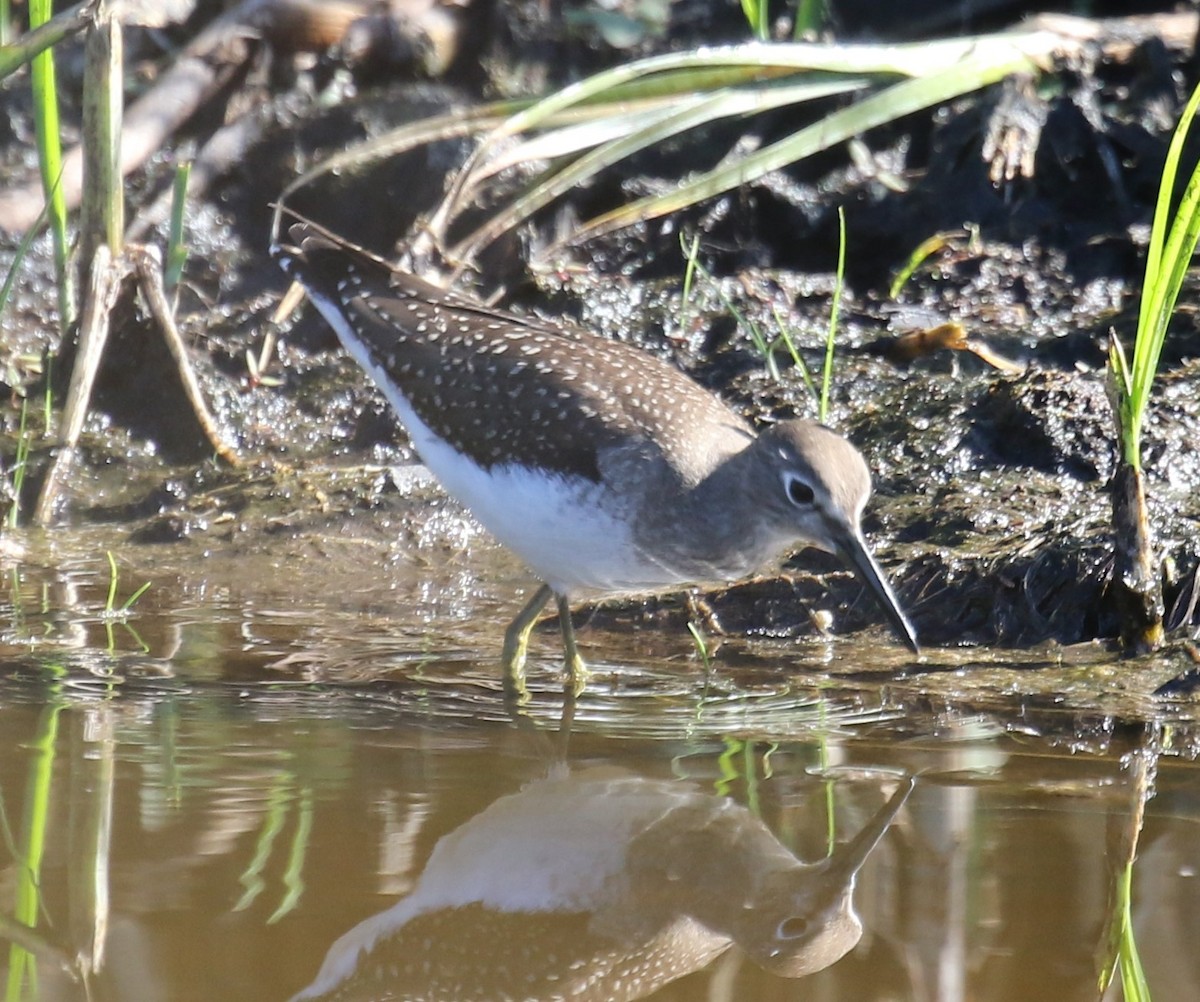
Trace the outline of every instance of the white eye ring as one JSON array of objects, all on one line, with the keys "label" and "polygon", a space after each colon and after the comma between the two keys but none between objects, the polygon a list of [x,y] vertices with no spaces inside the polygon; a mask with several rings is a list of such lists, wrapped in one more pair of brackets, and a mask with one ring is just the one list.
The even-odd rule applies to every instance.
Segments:
[{"label": "white eye ring", "polygon": [[791,503],[798,507],[811,507],[815,499],[815,493],[812,486],[792,471],[783,473],[782,478],[786,495]]},{"label": "white eye ring", "polygon": [[810,923],[806,917],[797,915],[783,919],[778,925],[775,932],[775,939],[788,941],[800,939],[808,934]]}]

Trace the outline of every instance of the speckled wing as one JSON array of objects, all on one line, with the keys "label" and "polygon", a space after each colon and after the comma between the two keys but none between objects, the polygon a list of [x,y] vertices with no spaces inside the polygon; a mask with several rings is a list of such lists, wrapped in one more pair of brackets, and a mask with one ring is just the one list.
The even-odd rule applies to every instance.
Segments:
[{"label": "speckled wing", "polygon": [[383,372],[430,430],[486,469],[509,461],[599,482],[608,455],[659,453],[684,483],[699,481],[725,456],[750,440],[746,424],[718,399],[673,367],[639,350],[576,330],[489,309],[459,294],[442,290],[351,247],[341,246],[300,224],[290,230],[295,245],[277,251],[284,268],[317,295],[335,304],[350,328],[338,335],[353,337],[372,363],[377,378]]}]

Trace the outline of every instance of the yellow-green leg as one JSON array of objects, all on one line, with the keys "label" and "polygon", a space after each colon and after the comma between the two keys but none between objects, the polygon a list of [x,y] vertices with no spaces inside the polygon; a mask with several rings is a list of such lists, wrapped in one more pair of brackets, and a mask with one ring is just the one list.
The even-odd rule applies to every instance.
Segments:
[{"label": "yellow-green leg", "polygon": [[556,601],[565,655],[565,665],[569,686],[576,695],[582,691],[588,674],[586,665],[579,653],[574,633],[568,600],[563,596],[555,595],[549,586],[542,584],[514,619],[506,631],[502,655],[502,665],[504,689],[507,696],[523,702],[528,699],[524,669],[530,635],[542,610],[553,595]]},{"label": "yellow-green leg", "polygon": [[503,683],[506,696],[523,702],[528,699],[525,683],[524,665],[526,660],[529,637],[539,615],[552,596],[552,591],[548,585],[543,584],[520,611],[506,630],[502,656]]},{"label": "yellow-green leg", "polygon": [[578,651],[573,626],[569,603],[565,596],[555,595],[561,633],[563,638],[568,687],[574,695],[579,695],[585,686],[588,673],[586,665]]}]

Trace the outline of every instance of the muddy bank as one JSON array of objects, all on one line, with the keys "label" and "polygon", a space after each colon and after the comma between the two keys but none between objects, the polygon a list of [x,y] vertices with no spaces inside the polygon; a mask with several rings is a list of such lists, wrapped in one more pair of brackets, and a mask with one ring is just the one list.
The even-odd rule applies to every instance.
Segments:
[{"label": "muddy bank", "polygon": [[[812,395],[783,352],[778,379],[769,374],[747,328],[788,329],[810,369],[818,369],[832,297],[838,206],[846,207],[848,268],[830,420],[866,452],[877,482],[866,529],[925,642],[934,646],[1068,644],[1114,636],[1108,483],[1115,453],[1102,369],[1110,330],[1131,340],[1141,256],[1167,137],[1184,97],[1191,51],[1146,40],[1123,59],[1058,68],[1038,91],[1014,81],[863,137],[859,145],[775,174],[678,217],[591,243],[551,273],[526,274],[521,248],[622,197],[676,184],[688,151],[670,147],[569,196],[482,259],[477,292],[502,291],[505,306],[564,318],[667,357],[760,420],[816,412]],[[169,354],[151,325],[135,310],[115,327],[65,519],[111,523],[146,564],[172,545],[231,556],[351,515],[391,532],[402,505],[407,534],[419,535],[425,510],[444,528],[447,508],[407,503],[437,495],[390,470],[413,459],[384,404],[310,309],[284,329],[273,351],[262,351],[284,280],[266,256],[269,204],[299,170],[338,149],[424,115],[467,108],[484,95],[566,78],[562,55],[585,53],[588,68],[628,57],[599,34],[539,19],[531,4],[487,11],[494,33],[467,33],[436,81],[352,65],[342,53],[297,61],[277,43],[260,41],[264,78],[231,80],[226,100],[261,100],[264,109],[246,151],[189,210],[190,258],[177,312],[206,396],[247,465],[237,470],[217,464],[182,396]],[[1182,637],[1195,625],[1200,499],[1197,327],[1185,304],[1169,339],[1147,431],[1146,455],[1155,528],[1167,560],[1168,624]],[[291,204],[358,242],[389,253],[437,198],[467,147],[453,140],[315,183]],[[877,609],[837,564],[809,552],[788,563],[783,578],[751,582],[710,597],[725,630],[791,638],[813,634],[812,610],[832,610],[835,633],[876,624]],[[14,453],[21,395],[41,401],[41,350],[62,347],[49,378],[60,400],[72,349],[57,342],[47,240],[40,239],[4,315],[6,457]],[[887,339],[954,322],[1023,372],[1002,372],[968,352],[942,352],[898,363],[885,356]],[[11,114],[0,157],[14,183],[34,177],[22,77],[2,83]],[[1018,106],[1032,147],[1027,169],[997,183],[983,152]],[[169,161],[210,135],[215,123],[194,122],[131,183],[133,198],[149,200],[167,178]],[[712,151],[769,139],[798,123],[781,112],[745,126],[713,128],[703,142]],[[619,628],[647,617],[683,620],[681,606],[671,601],[598,609],[593,621]],[[704,277],[683,304],[680,233],[699,234]],[[921,241],[939,231],[948,236],[892,299],[891,278]],[[736,21],[688,22],[687,37],[729,41]],[[26,511],[49,454],[37,439],[24,491]],[[638,38],[638,54],[682,39],[668,32]],[[204,24],[199,14],[173,29],[181,39]],[[0,256],[4,268],[17,243],[9,237]]]}]

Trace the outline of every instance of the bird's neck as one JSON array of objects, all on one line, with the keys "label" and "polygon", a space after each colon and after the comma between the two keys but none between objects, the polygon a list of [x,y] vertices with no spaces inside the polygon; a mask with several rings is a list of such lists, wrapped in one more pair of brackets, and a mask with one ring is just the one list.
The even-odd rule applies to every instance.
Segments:
[{"label": "bird's neck", "polygon": [[749,574],[777,556],[782,544],[769,530],[758,510],[753,476],[755,463],[752,448],[748,447],[727,457],[698,483],[652,498],[648,507],[654,514],[645,527],[646,542],[653,541],[656,551],[665,556],[665,562],[679,570],[682,579],[697,581],[730,580]]}]

